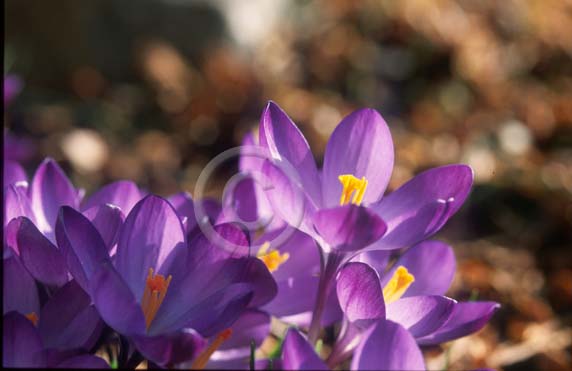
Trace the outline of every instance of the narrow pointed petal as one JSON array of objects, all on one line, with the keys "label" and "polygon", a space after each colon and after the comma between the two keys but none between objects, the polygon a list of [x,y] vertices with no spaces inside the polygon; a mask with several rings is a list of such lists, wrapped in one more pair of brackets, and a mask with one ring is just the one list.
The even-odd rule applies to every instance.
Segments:
[{"label": "narrow pointed petal", "polygon": [[284,339],[282,351],[282,365],[284,370],[327,370],[329,369],[316,353],[313,348],[302,335],[298,330],[291,328],[288,331]]},{"label": "narrow pointed petal", "polygon": [[149,195],[139,202],[128,215],[122,227],[118,241],[116,256],[116,266],[118,271],[122,275],[137,299],[142,297],[149,269],[153,268],[156,273],[163,274],[170,272],[162,272],[162,264],[177,246],[183,246],[185,241],[184,231],[180,220],[175,210],[166,200],[157,196]]},{"label": "narrow pointed petal", "polygon": [[120,208],[109,204],[105,204],[103,205],[95,206],[83,212],[84,215],[88,218],[99,233],[103,240],[109,252],[116,243],[119,235],[119,232],[125,218],[123,213]]},{"label": "narrow pointed petal", "polygon": [[11,311],[16,311],[25,315],[33,312],[39,315],[40,306],[38,293],[36,283],[33,278],[24,267],[17,256],[13,255],[3,260],[3,315]]},{"label": "narrow pointed petal", "polygon": [[73,279],[56,292],[43,307],[39,317],[38,329],[41,335],[44,345],[48,348],[60,350],[79,349],[90,350],[94,345],[101,332],[103,325],[97,311],[91,304],[91,299]]},{"label": "narrow pointed petal", "polygon": [[425,370],[425,368],[423,356],[413,337],[404,327],[394,322],[383,319],[365,334],[360,344],[354,353],[351,365],[351,370]]},{"label": "narrow pointed petal", "polygon": [[306,139],[298,128],[281,108],[273,102],[269,102],[262,115],[260,125],[260,145],[267,148],[273,158],[280,161],[285,161],[289,162],[291,166],[298,170],[303,187],[311,199],[317,204],[321,204],[321,192],[317,168],[312,152]]},{"label": "narrow pointed petal", "polygon": [[352,322],[361,327],[366,327],[377,320],[385,317],[385,304],[383,298],[382,289],[378,274],[373,268],[366,264],[354,262],[343,266],[338,274],[336,286],[336,289],[340,305],[346,317]]},{"label": "narrow pointed petal", "polygon": [[394,152],[392,138],[387,124],[378,112],[372,109],[362,109],[352,113],[342,120],[330,137],[325,152],[322,179],[324,206],[331,207],[339,204],[342,187],[338,177],[344,174],[351,174],[358,178],[365,177],[368,182],[367,188],[363,200],[364,204],[376,202],[382,197],[391,176],[394,160]]},{"label": "narrow pointed petal", "polygon": [[418,340],[419,344],[424,345],[432,345],[456,339],[461,337],[466,336],[479,330],[487,323],[494,313],[500,306],[497,302],[463,302],[461,303],[456,303],[449,319],[444,325],[432,334],[424,337]]},{"label": "narrow pointed petal", "polygon": [[18,231],[16,236],[17,246],[23,263],[32,276],[41,282],[51,286],[60,286],[66,283],[68,279],[67,274],[68,270],[64,258],[57,247],[50,242],[36,227],[28,218],[21,217]]},{"label": "narrow pointed petal", "polygon": [[379,249],[386,249],[407,247],[427,238],[439,231],[449,218],[457,212],[464,202],[471,188],[473,181],[473,172],[471,168],[465,165],[449,165],[431,169],[421,173],[383,199],[372,207],[388,225],[387,235],[374,246]]},{"label": "narrow pointed petal", "polygon": [[70,207],[62,207],[56,225],[56,238],[62,255],[71,274],[85,291],[89,293],[89,282],[93,276],[94,272],[98,270],[100,265],[110,260],[106,246],[98,231],[84,215]]},{"label": "narrow pointed petal", "polygon": [[66,205],[77,209],[79,205],[79,198],[78,193],[63,171],[55,161],[51,159],[46,159],[38,168],[31,183],[29,192],[32,206],[35,213],[38,229],[49,236],[53,231],[56,220],[60,207]]},{"label": "narrow pointed petal", "polygon": [[170,334],[150,337],[151,336],[138,336],[134,337],[134,341],[137,348],[146,359],[150,360],[159,365],[166,366],[170,366],[194,359],[205,348],[207,341],[202,336],[192,329],[187,329]]},{"label": "narrow pointed petal", "polygon": [[387,319],[398,323],[404,327],[416,338],[425,336],[432,333],[443,325],[450,317],[456,302],[449,298],[441,296],[415,296],[413,297],[403,298],[391,303],[387,307]]},{"label": "narrow pointed petal", "polygon": [[11,312],[4,315],[3,322],[3,339],[2,366],[13,368],[41,368],[46,367],[46,358],[42,342],[36,329],[32,323],[22,314],[15,312]]},{"label": "narrow pointed petal", "polygon": [[26,174],[24,170],[19,163],[14,161],[6,160],[4,162],[4,188],[9,185],[19,182],[27,182],[27,178]]},{"label": "narrow pointed petal", "polygon": [[82,205],[82,210],[86,210],[96,206],[107,204],[118,206],[125,215],[127,215],[135,205],[139,201],[143,198],[144,194],[139,189],[135,183],[123,180],[121,181],[114,182],[103,187],[98,191],[89,197]]},{"label": "narrow pointed petal", "polygon": [[22,216],[24,216],[35,222],[35,218],[30,201],[27,195],[27,188],[17,186],[13,184],[4,189],[4,227],[13,219]]},{"label": "narrow pointed petal", "polygon": [[314,216],[314,225],[317,231],[321,236],[333,249],[344,252],[355,251],[366,247],[379,239],[385,233],[387,228],[383,220],[378,217],[375,213],[364,207],[353,205],[346,205],[333,208],[319,210]]},{"label": "narrow pointed petal", "polygon": [[424,295],[444,295],[449,288],[454,277],[456,269],[456,262],[453,250],[450,246],[440,241],[424,241],[412,247],[408,250],[396,261],[391,270],[384,274],[382,280],[382,285],[386,284],[399,266],[403,266],[415,277],[415,281],[411,284],[402,297],[406,297]]}]

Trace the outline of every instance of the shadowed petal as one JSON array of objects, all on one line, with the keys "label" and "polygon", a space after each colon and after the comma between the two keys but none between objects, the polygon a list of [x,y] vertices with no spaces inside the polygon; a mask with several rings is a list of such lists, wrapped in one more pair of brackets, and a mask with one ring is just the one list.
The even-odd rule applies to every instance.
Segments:
[{"label": "shadowed petal", "polygon": [[354,353],[351,365],[351,370],[425,370],[425,368],[423,356],[412,335],[404,328],[400,325],[394,322],[383,319],[364,335],[363,339]]},{"label": "shadowed petal", "polygon": [[79,197],[77,192],[63,171],[55,161],[49,158],[44,160],[37,170],[31,183],[29,193],[32,207],[35,213],[38,229],[47,234],[49,238],[52,233],[60,207],[66,205],[77,209],[79,205]]},{"label": "shadowed petal", "polygon": [[52,244],[36,227],[29,219],[21,216],[19,226],[16,237],[17,247],[20,252],[20,256],[24,265],[33,277],[39,281],[48,285],[60,286],[66,283],[68,279],[67,273],[68,271],[64,258],[57,247]]},{"label": "shadowed petal", "polygon": [[16,255],[3,259],[3,315],[13,310],[25,315],[33,312],[39,315],[40,306],[38,293],[36,283],[32,277],[24,267]]},{"label": "shadowed petal", "polygon": [[314,225],[317,231],[328,244],[335,250],[346,252],[358,250],[365,247],[378,240],[385,232],[387,228],[384,222],[375,213],[364,207],[353,205],[345,205],[333,208],[319,210],[314,216]]},{"label": "shadowed petal", "polygon": [[70,273],[76,280],[79,285],[87,292],[89,292],[89,282],[92,276],[101,264],[109,260],[109,256],[104,242],[99,233],[87,218],[79,212],[69,207],[62,207],[56,225],[56,238],[61,252],[64,258]]},{"label": "shadowed petal", "polygon": [[108,250],[111,250],[117,241],[120,229],[124,219],[124,215],[120,208],[117,207],[110,204],[105,204],[103,205],[95,206],[83,212],[84,215],[88,218],[99,233],[103,240]]},{"label": "shadowed petal", "polygon": [[69,358],[54,366],[56,368],[83,369],[106,369],[110,368],[106,361],[99,357],[92,355],[80,355],[73,357]]},{"label": "shadowed petal", "polygon": [[3,367],[32,368],[39,368],[46,367],[46,357],[40,336],[32,323],[25,317],[21,314],[16,312],[11,312],[4,315],[3,322],[3,359],[2,363]]},{"label": "shadowed petal", "polygon": [[361,327],[365,327],[378,319],[385,317],[385,306],[378,274],[373,268],[366,264],[354,262],[343,266],[338,274],[336,289],[341,308],[348,319]]},{"label": "shadowed petal", "polygon": [[273,158],[277,160],[289,162],[291,166],[297,170],[299,174],[303,188],[314,202],[319,205],[321,204],[321,192],[317,168],[311,151],[308,142],[298,128],[281,108],[273,102],[269,102],[262,115],[260,125],[260,145],[267,148]]},{"label": "shadowed petal", "polygon": [[497,302],[463,302],[461,303],[456,303],[449,319],[444,325],[432,334],[424,337],[418,340],[419,344],[424,345],[432,345],[456,339],[473,333],[481,329],[488,321],[500,306]]},{"label": "shadowed petal", "polygon": [[453,310],[456,301],[446,297],[440,296],[416,296],[414,297],[403,298],[391,303],[387,307],[387,319],[391,320],[405,327],[416,338],[430,334],[443,325],[449,318]]},{"label": "shadowed petal", "polygon": [[163,263],[175,247],[184,245],[185,240],[184,231],[180,220],[175,210],[165,199],[153,195],[149,195],[139,202],[128,215],[122,227],[118,241],[116,256],[116,266],[118,271],[122,275],[137,299],[142,297],[149,269],[153,268],[155,272],[167,276],[170,272],[164,272],[162,268]]},{"label": "shadowed petal", "polygon": [[202,351],[206,345],[207,341],[192,329],[186,329],[172,334],[151,337],[147,336],[138,336],[134,337],[134,341],[137,348],[144,356],[145,358],[150,360],[159,365],[170,366],[194,359]]},{"label": "shadowed petal", "polygon": [[338,179],[339,175],[350,174],[358,178],[365,177],[368,183],[363,202],[367,204],[378,201],[382,197],[391,176],[394,160],[394,152],[392,138],[388,127],[384,120],[378,112],[372,109],[362,109],[353,112],[342,120],[330,137],[325,152],[322,179],[324,206],[331,207],[338,205],[343,186]]},{"label": "shadowed petal", "polygon": [[297,329],[290,328],[287,333],[284,339],[282,351],[282,365],[284,370],[329,370],[325,363],[321,360],[312,347]]},{"label": "shadowed petal", "polygon": [[[415,278],[415,280],[404,293],[403,297],[417,296],[422,295],[444,295],[449,288],[454,277],[456,269],[456,262],[453,250],[450,246],[440,241],[424,241],[412,247],[408,250],[400,257],[389,271],[383,275],[382,280],[383,287],[387,283],[399,266],[404,266]],[[383,272],[384,267],[377,271]]]},{"label": "shadowed petal", "polygon": [[134,182],[122,180],[124,181],[120,181],[114,182],[103,187],[98,191],[89,197],[82,205],[82,210],[86,210],[96,206],[107,204],[118,206],[125,215],[127,215],[138,201],[142,199],[144,195]]}]

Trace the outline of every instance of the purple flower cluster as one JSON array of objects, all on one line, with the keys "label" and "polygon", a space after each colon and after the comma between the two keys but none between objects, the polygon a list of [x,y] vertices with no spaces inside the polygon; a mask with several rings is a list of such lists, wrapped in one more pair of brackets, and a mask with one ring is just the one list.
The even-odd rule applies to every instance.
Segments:
[{"label": "purple flower cluster", "polygon": [[[348,366],[355,370],[425,369],[421,347],[435,345],[473,333],[485,325],[499,305],[494,302],[459,302],[445,296],[457,268],[451,246],[431,238],[462,205],[472,187],[473,171],[465,165],[449,165],[425,171],[388,195],[384,195],[393,168],[394,152],[389,128],[378,112],[367,108],[350,114],[335,129],[327,145],[322,170],[317,167],[308,143],[298,128],[280,108],[271,101],[262,114],[258,137],[248,134],[239,153],[240,179],[223,203],[182,193],[166,198],[147,193],[130,181],[119,181],[105,186],[88,197],[73,185],[55,161],[46,158],[30,180],[17,161],[4,160],[4,216],[3,367],[135,368],[145,359],[148,366],[168,368],[295,369],[324,369]],[[324,328],[334,329],[335,338],[326,357],[316,350],[325,341]],[[278,347],[269,354],[256,349],[269,337],[278,337]],[[271,319],[286,325],[287,331],[271,331]]]}]

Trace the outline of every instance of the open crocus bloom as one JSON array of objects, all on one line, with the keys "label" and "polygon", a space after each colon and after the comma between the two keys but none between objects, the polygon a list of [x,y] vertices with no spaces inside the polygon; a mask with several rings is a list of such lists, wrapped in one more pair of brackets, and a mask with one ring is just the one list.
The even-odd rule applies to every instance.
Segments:
[{"label": "open crocus bloom", "polygon": [[[220,341],[228,337],[227,330],[246,308],[262,305],[273,298],[276,292],[276,285],[263,263],[257,259],[248,257],[235,258],[226,256],[203,235],[199,235],[187,245],[183,227],[175,210],[165,199],[151,195],[138,202],[128,215],[119,235],[115,260],[111,260],[101,237],[90,221],[77,211],[67,207],[62,208],[56,228],[57,239],[70,271],[77,281],[90,295],[103,320],[116,331],[131,338],[139,351],[147,358],[158,364],[165,365],[182,362],[197,355],[206,346],[202,337],[214,336]],[[218,226],[218,233],[235,244],[247,246],[248,242],[242,232],[231,225]]]}]

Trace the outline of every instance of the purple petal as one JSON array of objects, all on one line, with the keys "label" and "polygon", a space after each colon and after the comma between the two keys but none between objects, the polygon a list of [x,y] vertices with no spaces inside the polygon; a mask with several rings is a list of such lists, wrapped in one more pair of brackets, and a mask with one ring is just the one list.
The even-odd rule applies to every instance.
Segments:
[{"label": "purple petal", "polygon": [[206,340],[195,331],[191,329],[187,329],[171,334],[152,337],[146,336],[136,336],[134,339],[137,349],[148,359],[159,365],[170,366],[184,362],[195,358],[206,346]]},{"label": "purple petal", "polygon": [[353,261],[365,263],[376,269],[377,272],[383,272],[385,271],[391,257],[392,253],[391,251],[383,250],[377,250],[375,251],[370,251],[362,252],[355,256],[352,260]]},{"label": "purple petal", "polygon": [[20,165],[20,164],[14,161],[6,160],[4,162],[4,187],[19,182],[27,182],[27,178],[26,174],[24,170]]},{"label": "purple petal", "polygon": [[91,304],[91,298],[81,288],[75,281],[70,281],[53,295],[43,307],[39,318],[38,329],[42,337],[43,342],[46,347],[59,350],[65,350],[81,348],[85,350],[90,350],[94,345],[102,329],[102,323],[96,310]]},{"label": "purple petal", "polygon": [[164,272],[162,265],[172,251],[178,246],[184,245],[185,239],[184,231],[180,220],[175,210],[165,199],[153,195],[149,195],[139,202],[128,215],[122,227],[118,241],[116,256],[116,266],[137,299],[142,297],[149,269],[153,268],[155,272],[167,276],[169,272]]},{"label": "purple petal", "polygon": [[461,303],[456,303],[449,319],[444,325],[435,332],[418,340],[419,344],[424,345],[432,345],[452,340],[468,335],[481,329],[487,323],[494,313],[500,306],[497,302],[463,302]]},{"label": "purple petal", "polygon": [[125,218],[123,213],[120,208],[117,207],[110,204],[105,204],[103,205],[95,206],[83,212],[84,215],[88,218],[99,233],[103,240],[108,250],[110,250],[116,243],[118,238],[119,232]]},{"label": "purple petal", "polygon": [[191,232],[197,225],[195,216],[194,203],[192,198],[190,194],[186,192],[181,192],[171,196],[166,200],[173,206],[179,217],[183,223],[186,233]]},{"label": "purple petal", "polygon": [[11,312],[4,315],[3,322],[3,359],[2,363],[3,367],[12,367],[23,368],[27,367],[34,368],[41,368],[46,366],[46,357],[40,336],[32,323],[25,317],[21,314],[16,312]]},{"label": "purple petal", "polygon": [[111,327],[122,334],[129,335],[141,335],[145,334],[145,320],[143,312],[135,297],[120,275],[115,270],[109,262],[101,265],[89,281],[91,297],[102,319]]},{"label": "purple petal", "polygon": [[110,368],[106,361],[99,357],[92,355],[78,355],[80,356],[71,357],[56,365],[55,368],[83,369],[106,369]]},{"label": "purple petal", "polygon": [[425,370],[425,368],[423,356],[412,335],[404,328],[400,325],[394,322],[383,319],[365,334],[354,354],[351,365],[351,370]]},{"label": "purple petal", "polygon": [[391,176],[394,160],[394,152],[392,138],[387,124],[378,112],[372,109],[364,109],[355,111],[342,120],[332,134],[327,144],[324,156],[324,162],[322,178],[322,187],[325,207],[332,207],[338,205],[342,191],[342,185],[338,179],[339,175],[350,174],[358,178],[365,177],[368,182],[363,201],[366,204],[376,202],[382,197]]},{"label": "purple petal", "polygon": [[375,213],[364,207],[353,205],[346,205],[333,208],[318,210],[313,219],[316,230],[322,237],[334,250],[347,252],[358,250],[365,247],[378,240],[385,232],[387,228],[384,222]]},{"label": "purple petal", "polygon": [[366,264],[354,262],[343,266],[338,274],[336,290],[341,307],[346,317],[352,322],[356,322],[362,327],[367,326],[376,320],[385,317],[385,306],[382,291],[378,274],[374,269]]},{"label": "purple petal", "polygon": [[443,325],[449,318],[453,310],[456,301],[442,296],[416,296],[401,299],[387,305],[387,319],[394,321],[405,327],[416,338],[424,336],[433,332]]},{"label": "purple petal", "polygon": [[32,277],[24,267],[17,256],[13,255],[3,260],[3,315],[13,310],[25,315],[33,312],[39,315],[40,303],[36,283]]},{"label": "purple petal", "polygon": [[51,286],[60,286],[66,283],[68,279],[67,272],[68,272],[64,258],[60,252],[36,227],[28,218],[21,217],[19,226],[16,237],[17,245],[23,263],[32,276],[41,282]]},{"label": "purple petal", "polygon": [[232,336],[220,346],[215,354],[226,350],[238,348],[250,348],[250,342],[253,340],[258,347],[268,335],[270,330],[270,316],[265,312],[253,309],[245,312],[241,315],[231,327],[232,331]]},{"label": "purple petal", "polygon": [[375,245],[375,249],[388,249],[406,247],[425,239],[438,231],[446,222],[462,205],[469,193],[473,180],[473,172],[471,168],[465,165],[448,165],[428,170],[418,175],[389,195],[385,197],[373,207],[382,219],[386,221],[388,228],[387,234]]},{"label": "purple petal", "polygon": [[288,331],[284,339],[282,351],[282,365],[284,370],[327,370],[329,369],[316,353],[313,348],[302,335],[298,330],[291,328]]},{"label": "purple petal", "polygon": [[76,280],[79,285],[87,292],[89,292],[89,282],[95,271],[98,270],[100,265],[110,260],[105,244],[99,233],[87,218],[79,212],[69,207],[62,207],[56,226],[56,238],[61,252],[64,258],[70,273]]},{"label": "purple petal", "polygon": [[268,149],[273,158],[280,161],[287,162],[300,173],[302,187],[314,202],[319,205],[321,204],[321,194],[320,185],[317,168],[311,151],[308,142],[298,128],[281,108],[273,102],[269,102],[262,115],[260,125],[260,145]]},{"label": "purple petal", "polygon": [[[244,135],[241,145],[241,147],[246,147],[246,150],[241,150],[241,154],[239,160],[239,168],[241,172],[249,173],[253,172],[260,171],[263,165],[264,161],[264,157],[255,155],[254,154],[257,149],[258,145],[257,140],[256,141],[253,132],[249,132]],[[255,148],[248,148],[253,147]]]},{"label": "purple petal", "polygon": [[18,76],[14,75],[6,75],[3,82],[4,88],[3,87],[4,101],[4,107],[7,107],[15,97],[19,94],[23,87],[23,82]]},{"label": "purple petal", "polygon": [[55,161],[48,158],[38,167],[33,179],[29,190],[31,203],[36,216],[37,227],[43,232],[47,233],[49,238],[53,230],[60,207],[66,205],[77,208],[79,204],[79,198],[77,192],[63,171]]},{"label": "purple petal", "polygon": [[26,194],[27,190],[25,187],[20,187],[13,184],[4,189],[4,226],[6,226],[11,220],[20,216],[24,216],[34,221],[35,221],[34,213],[29,199]]},{"label": "purple petal", "polygon": [[[424,295],[444,295],[449,288],[454,277],[456,269],[456,262],[453,250],[450,246],[440,241],[424,241],[412,247],[403,254],[396,262],[390,271],[383,275],[382,281],[382,285],[386,284],[399,266],[403,266],[415,277],[415,281],[411,284],[403,296],[406,297]],[[383,272],[384,267],[377,271]]]},{"label": "purple petal", "polygon": [[136,184],[130,181],[123,180],[108,184],[92,195],[82,204],[82,210],[86,210],[96,206],[107,204],[118,206],[125,215],[127,215],[135,205],[139,201],[143,198],[143,194],[139,189]]}]

